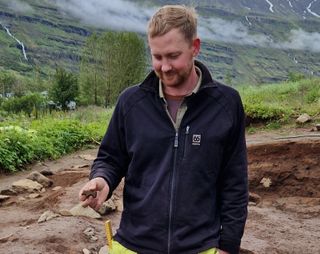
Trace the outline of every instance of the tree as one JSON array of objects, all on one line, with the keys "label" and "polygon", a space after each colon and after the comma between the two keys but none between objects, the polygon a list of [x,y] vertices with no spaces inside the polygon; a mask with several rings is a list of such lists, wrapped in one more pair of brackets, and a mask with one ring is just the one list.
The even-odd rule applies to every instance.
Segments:
[{"label": "tree", "polygon": [[81,103],[88,105],[89,104],[100,105],[104,102],[99,94],[103,89],[103,85],[104,81],[103,76],[103,66],[102,68],[103,51],[101,47],[102,46],[96,33],[93,33],[87,40],[83,49],[82,54],[80,68],[80,99]]},{"label": "tree", "polygon": [[82,59],[80,69],[80,77],[81,101],[91,103],[99,105],[103,102],[107,106],[114,104],[120,92],[127,87],[140,81],[145,74],[146,66],[146,50],[144,42],[136,33],[130,32],[113,32],[109,31],[99,36],[96,34],[91,35],[87,40],[82,55]]},{"label": "tree", "polygon": [[6,96],[10,93],[13,93],[13,91],[15,84],[17,82],[16,75],[15,77],[14,73],[8,72],[1,72],[0,75],[0,87],[1,93],[3,97],[8,97]]},{"label": "tree", "polygon": [[51,91],[50,92],[50,96],[53,101],[61,106],[63,110],[67,110],[67,104],[71,101],[75,101],[79,91],[78,82],[76,77],[71,73],[69,73],[62,68],[57,68],[56,71]]}]

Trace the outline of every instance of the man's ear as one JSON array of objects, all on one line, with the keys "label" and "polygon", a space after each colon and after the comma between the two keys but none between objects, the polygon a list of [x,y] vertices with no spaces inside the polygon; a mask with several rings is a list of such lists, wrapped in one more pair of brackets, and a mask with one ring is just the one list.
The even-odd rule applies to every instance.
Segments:
[{"label": "man's ear", "polygon": [[199,39],[198,37],[194,39],[192,43],[193,51],[193,56],[195,57],[199,54],[200,50],[200,46],[201,44],[200,37]]}]

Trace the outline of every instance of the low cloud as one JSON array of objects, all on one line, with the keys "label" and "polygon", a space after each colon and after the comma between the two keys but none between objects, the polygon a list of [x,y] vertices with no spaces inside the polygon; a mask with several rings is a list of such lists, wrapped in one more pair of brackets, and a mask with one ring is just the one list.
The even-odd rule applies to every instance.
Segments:
[{"label": "low cloud", "polygon": [[135,31],[133,32],[145,33],[148,20],[155,10],[151,8],[144,8],[134,3],[120,0],[82,0],[56,0],[58,7],[65,12],[69,13],[83,22],[90,25],[101,28],[108,28],[118,30]]},{"label": "low cloud", "polygon": [[320,33],[316,32],[312,33],[309,33],[301,29],[298,30],[292,30],[288,41],[280,44],[282,45],[279,46],[286,48],[297,49],[297,50],[302,49],[308,50],[316,52],[320,52]]},{"label": "low cloud", "polygon": [[320,52],[320,33],[318,32],[309,33],[301,29],[295,30],[291,30],[287,41],[281,42],[275,42],[272,38],[265,35],[259,34],[250,34],[249,30],[246,26],[241,23],[237,21],[226,21],[222,19],[216,18],[212,18],[205,20],[200,17],[200,24],[199,33],[202,38],[211,40],[215,41],[219,41],[243,45],[248,45],[260,47],[267,47],[283,49],[306,50],[316,52]]},{"label": "low cloud", "polygon": [[10,2],[9,0],[7,4],[8,8],[9,8],[16,12],[22,13],[29,12],[33,11],[33,8],[28,4],[24,2],[17,0],[11,0]]},{"label": "low cloud", "polygon": [[[107,28],[117,30],[133,31],[145,34],[148,20],[152,16],[156,9],[130,2],[122,0],[55,0],[60,10],[73,16],[86,24],[101,28]],[[248,45],[260,47],[268,47],[284,49],[307,50],[315,52],[320,52],[320,32],[309,33],[301,29],[291,31],[289,37],[288,41],[277,43],[270,37],[263,34],[251,34],[247,26],[240,22],[236,21],[228,21],[218,18],[204,18],[199,16],[199,35],[203,40],[211,40],[221,42],[233,43],[243,45]]]}]

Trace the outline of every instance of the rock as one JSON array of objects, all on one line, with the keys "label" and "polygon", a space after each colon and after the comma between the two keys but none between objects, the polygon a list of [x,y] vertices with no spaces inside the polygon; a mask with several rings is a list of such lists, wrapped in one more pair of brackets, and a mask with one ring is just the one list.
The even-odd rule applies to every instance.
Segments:
[{"label": "rock", "polygon": [[262,183],[265,188],[269,188],[272,183],[272,182],[270,178],[264,178],[260,181],[261,185]]},{"label": "rock", "polygon": [[113,200],[111,199],[108,200],[103,203],[98,211],[99,214],[103,215],[107,214],[116,210],[117,208]]},{"label": "rock", "polygon": [[70,168],[74,169],[80,169],[85,168],[91,166],[88,164],[83,164],[79,165],[75,165]]},{"label": "rock", "polygon": [[319,131],[320,131],[320,124],[316,124],[316,130]]},{"label": "rock", "polygon": [[0,243],[4,243],[9,241],[10,239],[11,237],[12,239],[13,234],[10,234],[4,237],[0,238]]},{"label": "rock", "polygon": [[50,176],[55,174],[49,169],[44,169],[40,171],[41,174],[45,176]]},{"label": "rock", "polygon": [[96,219],[100,219],[101,217],[102,216],[90,207],[84,207],[80,204],[79,204],[77,205],[71,209],[70,208],[70,213],[74,216],[82,216]]},{"label": "rock", "polygon": [[38,223],[40,223],[51,220],[52,219],[58,217],[60,217],[60,215],[53,212],[49,210],[45,212],[40,216],[39,220],[38,218]]},{"label": "rock", "polygon": [[42,190],[43,186],[37,182],[29,179],[21,179],[23,180],[19,180],[13,183],[12,182],[12,186],[13,190],[17,192],[18,193],[25,193],[26,191],[30,193],[36,192],[40,192]]},{"label": "rock", "polygon": [[108,254],[109,253],[108,250],[108,246],[106,245],[104,246],[100,249],[99,254]]},{"label": "rock", "polygon": [[53,188],[52,191],[58,191],[62,189],[62,187],[61,186],[57,186]]},{"label": "rock", "polygon": [[10,196],[6,195],[0,195],[0,202],[6,201],[6,200],[10,199]]},{"label": "rock", "polygon": [[40,197],[42,196],[38,193],[32,193],[26,197],[30,199],[35,199]]},{"label": "rock", "polygon": [[60,210],[59,213],[60,215],[65,216],[72,216],[71,212],[68,210]]},{"label": "rock", "polygon": [[301,124],[311,121],[312,119],[309,115],[304,113],[305,114],[300,115],[296,120],[296,123]]},{"label": "rock", "polygon": [[259,204],[261,200],[261,198],[258,194],[250,192],[249,193],[249,202],[252,202],[256,204]]},{"label": "rock", "polygon": [[18,195],[16,194],[18,193],[11,188],[7,189],[4,189],[0,191],[0,194],[3,195]]},{"label": "rock", "polygon": [[83,249],[82,252],[83,250],[83,254],[90,254],[91,252],[87,249]]},{"label": "rock", "polygon": [[114,201],[117,209],[117,211],[122,212],[123,210],[123,200],[121,199],[117,199]]},{"label": "rock", "polygon": [[99,239],[95,236],[95,229],[91,227],[88,228],[83,231],[83,233],[87,239],[91,242],[95,242]]},{"label": "rock", "polygon": [[91,227],[86,228],[84,231],[83,230],[84,235],[89,237],[94,236],[95,232],[95,229]]},{"label": "rock", "polygon": [[79,157],[85,160],[92,161],[96,158],[96,156],[88,155],[90,154],[86,154],[84,155],[80,155]]},{"label": "rock", "polygon": [[48,178],[40,173],[36,171],[32,172],[27,176],[27,180],[28,179],[35,181],[39,183],[45,187],[50,187],[53,183],[53,181]]}]

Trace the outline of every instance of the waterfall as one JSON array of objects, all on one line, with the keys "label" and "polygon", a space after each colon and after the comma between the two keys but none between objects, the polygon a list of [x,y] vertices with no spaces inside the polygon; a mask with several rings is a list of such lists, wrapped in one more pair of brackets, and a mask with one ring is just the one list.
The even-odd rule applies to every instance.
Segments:
[{"label": "waterfall", "polygon": [[4,29],[6,30],[7,34],[15,40],[21,47],[23,55],[25,60],[28,60],[26,53],[25,47],[24,44],[13,35],[11,33],[9,29],[0,22],[0,24],[3,28]]}]

